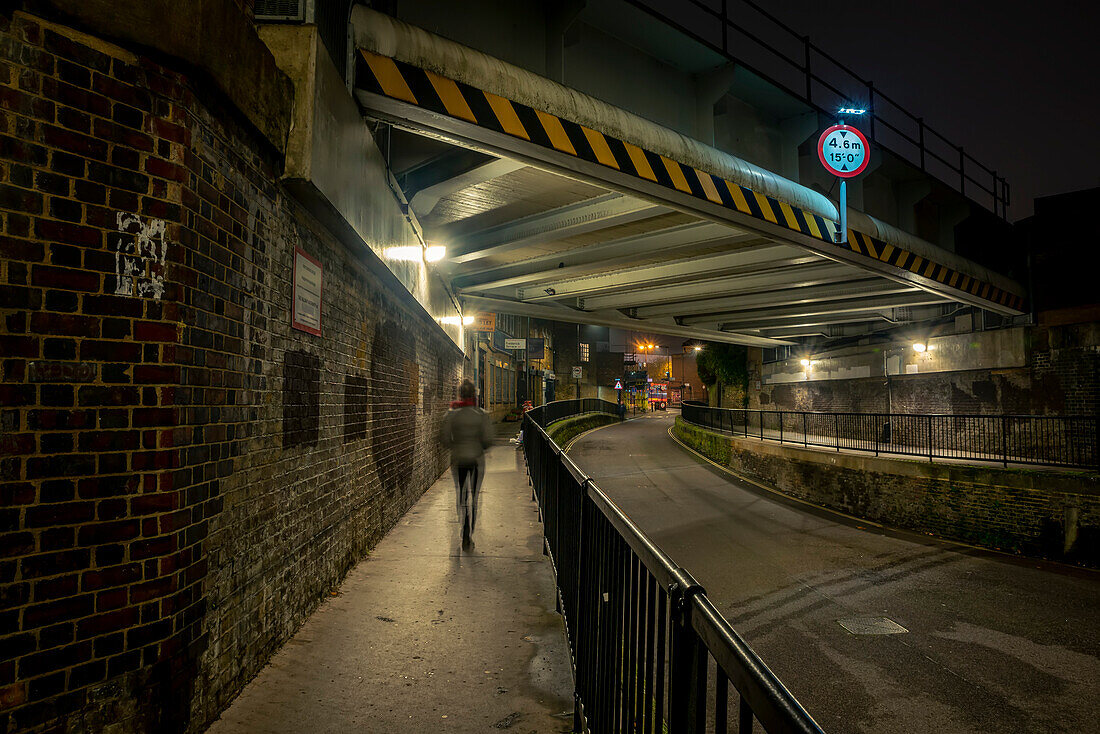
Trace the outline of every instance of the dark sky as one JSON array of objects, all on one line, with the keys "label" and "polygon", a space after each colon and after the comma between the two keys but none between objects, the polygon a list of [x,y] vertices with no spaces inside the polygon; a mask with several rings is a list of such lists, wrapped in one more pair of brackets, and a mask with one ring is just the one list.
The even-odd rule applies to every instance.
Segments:
[{"label": "dark sky", "polygon": [[846,0],[786,0],[765,4],[774,14],[893,98],[1009,180],[1012,190],[1011,221],[1031,215],[1034,198],[1100,185],[1100,1],[1045,0],[1040,2],[1017,0]]}]

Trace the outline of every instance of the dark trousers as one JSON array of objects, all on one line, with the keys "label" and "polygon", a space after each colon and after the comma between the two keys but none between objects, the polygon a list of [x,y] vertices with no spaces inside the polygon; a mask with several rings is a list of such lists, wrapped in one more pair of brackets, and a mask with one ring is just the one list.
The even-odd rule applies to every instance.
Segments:
[{"label": "dark trousers", "polygon": [[[465,518],[464,508],[468,508],[470,524],[469,531],[472,535],[475,526],[480,496],[480,485],[483,479],[484,460],[478,464],[470,466],[453,466],[452,470],[456,485],[456,505],[459,521],[462,522]],[[465,496],[465,485],[469,477],[469,491],[473,494]]]}]

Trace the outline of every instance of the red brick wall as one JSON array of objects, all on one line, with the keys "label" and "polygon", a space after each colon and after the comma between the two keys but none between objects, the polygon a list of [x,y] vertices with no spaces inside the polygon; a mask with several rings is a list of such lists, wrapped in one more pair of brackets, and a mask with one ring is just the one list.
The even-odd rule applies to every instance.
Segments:
[{"label": "red brick wall", "polygon": [[[278,158],[239,125],[226,102],[183,74],[141,56],[44,26],[28,16],[0,14],[0,350],[2,354],[0,482],[0,730],[35,731],[80,720],[91,731],[116,722],[126,731],[200,731],[301,623],[328,591],[442,472],[445,458],[434,446],[435,428],[456,388],[457,352],[452,344],[368,273],[363,254],[339,243],[280,188]],[[324,272],[323,337],[290,329],[291,266],[295,246],[323,262]]]}]

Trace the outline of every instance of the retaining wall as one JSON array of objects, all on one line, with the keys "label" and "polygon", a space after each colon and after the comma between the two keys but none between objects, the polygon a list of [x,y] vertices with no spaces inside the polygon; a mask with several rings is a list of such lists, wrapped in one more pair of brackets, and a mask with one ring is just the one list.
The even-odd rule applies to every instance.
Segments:
[{"label": "retaining wall", "polygon": [[1095,474],[932,463],[808,449],[723,435],[692,426],[677,417],[673,431],[681,441],[716,462],[791,497],[882,524],[1015,553],[1080,562],[1090,565],[1100,565],[1100,478]]}]

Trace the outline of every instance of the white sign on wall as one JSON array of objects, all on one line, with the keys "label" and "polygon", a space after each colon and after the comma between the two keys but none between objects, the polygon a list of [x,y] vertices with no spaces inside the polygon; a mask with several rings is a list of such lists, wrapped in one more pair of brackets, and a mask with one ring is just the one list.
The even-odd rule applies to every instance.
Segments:
[{"label": "white sign on wall", "polygon": [[320,262],[299,249],[295,248],[293,283],[293,308],[292,327],[319,336],[321,331],[322,275],[322,266]]},{"label": "white sign on wall", "polygon": [[513,338],[507,338],[504,340],[505,350],[526,350],[526,339],[521,338],[517,339]]}]

